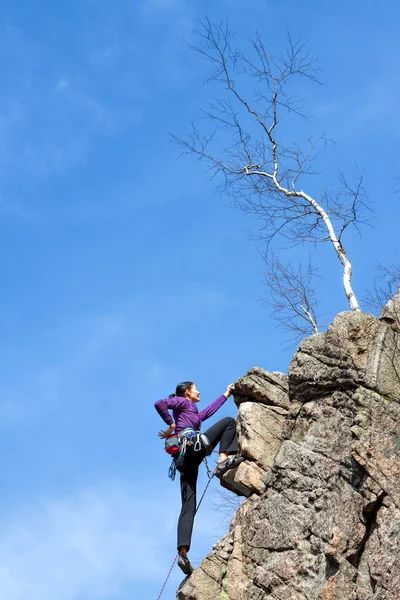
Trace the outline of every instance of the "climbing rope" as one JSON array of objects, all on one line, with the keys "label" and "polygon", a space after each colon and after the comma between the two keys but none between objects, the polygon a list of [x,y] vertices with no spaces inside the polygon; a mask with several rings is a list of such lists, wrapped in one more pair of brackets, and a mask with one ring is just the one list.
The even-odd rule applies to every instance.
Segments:
[{"label": "climbing rope", "polygon": [[157,599],[158,600],[160,599],[163,592],[170,576],[172,572],[174,566],[179,555],[179,553],[177,553],[174,559],[168,574],[161,589],[161,590]]},{"label": "climbing rope", "polygon": [[[198,504],[195,511],[194,516],[196,515],[198,511],[203,500],[207,490],[214,476],[214,474],[210,469],[205,458],[204,457],[204,461],[207,469],[208,476],[209,478],[202,495]],[[167,583],[172,572],[174,566],[179,555],[179,553],[177,553],[174,559],[170,569],[166,578],[159,594],[157,600],[161,600],[160,599]]]},{"label": "climbing rope", "polygon": [[209,467],[208,464],[206,457],[203,460],[204,463],[206,467],[208,476],[210,480],[213,476],[213,473]]},{"label": "climbing rope", "polygon": [[199,508],[202,502],[206,492],[209,486],[214,475],[210,470],[208,467],[207,463],[206,462],[209,479],[204,490],[200,500],[196,508],[196,510],[194,514],[196,515]]}]

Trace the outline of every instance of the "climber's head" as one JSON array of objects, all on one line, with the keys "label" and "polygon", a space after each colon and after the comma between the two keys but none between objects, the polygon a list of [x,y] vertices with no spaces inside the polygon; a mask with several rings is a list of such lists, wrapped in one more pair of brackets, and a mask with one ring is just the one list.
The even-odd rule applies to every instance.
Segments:
[{"label": "climber's head", "polygon": [[182,382],[176,386],[176,390],[174,395],[178,397],[184,397],[189,400],[196,403],[200,401],[200,393],[197,389],[195,384],[192,382]]}]

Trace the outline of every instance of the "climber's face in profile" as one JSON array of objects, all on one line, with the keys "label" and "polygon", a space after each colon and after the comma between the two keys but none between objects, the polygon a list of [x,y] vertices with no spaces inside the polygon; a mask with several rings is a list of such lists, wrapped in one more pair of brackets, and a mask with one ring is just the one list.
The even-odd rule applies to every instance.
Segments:
[{"label": "climber's face in profile", "polygon": [[200,401],[200,393],[197,389],[195,384],[192,384],[190,388],[185,392],[185,397],[189,400],[196,403]]}]

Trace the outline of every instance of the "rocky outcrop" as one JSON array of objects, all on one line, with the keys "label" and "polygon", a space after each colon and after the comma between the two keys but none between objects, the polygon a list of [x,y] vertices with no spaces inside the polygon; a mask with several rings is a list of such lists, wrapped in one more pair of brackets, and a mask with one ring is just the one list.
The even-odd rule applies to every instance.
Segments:
[{"label": "rocky outcrop", "polygon": [[384,308],[380,316],[380,320],[386,323],[390,326],[397,332],[400,332],[400,288],[399,288],[396,295],[391,299],[389,301]]},{"label": "rocky outcrop", "polygon": [[287,376],[254,368],[236,382],[235,400],[238,406],[238,427],[241,450],[246,459],[235,472],[226,473],[221,484],[247,497],[233,519],[229,533],[218,543],[178,591],[177,599],[185,600],[400,600],[400,339],[394,315],[400,305],[400,296],[396,296],[380,320],[368,314],[347,312],[338,315],[326,333],[312,336],[301,344],[290,365]]},{"label": "rocky outcrop", "polygon": [[246,459],[237,470],[229,472],[225,475],[221,482],[223,486],[241,495],[248,496],[253,493],[261,493],[265,487],[263,479],[272,466],[283,439],[283,432],[290,405],[287,376],[281,373],[269,373],[258,367],[251,368],[246,376],[239,379],[235,384],[235,401],[238,407],[238,414],[237,421],[241,452]]}]

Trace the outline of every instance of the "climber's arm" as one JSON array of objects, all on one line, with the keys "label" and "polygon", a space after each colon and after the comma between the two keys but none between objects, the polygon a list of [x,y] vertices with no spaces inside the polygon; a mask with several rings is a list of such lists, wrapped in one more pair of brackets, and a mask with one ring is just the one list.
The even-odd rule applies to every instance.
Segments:
[{"label": "climber's arm", "polygon": [[230,384],[225,392],[225,393],[203,410],[199,412],[200,419],[203,421],[209,418],[225,403],[228,398],[233,392],[234,385]]}]

